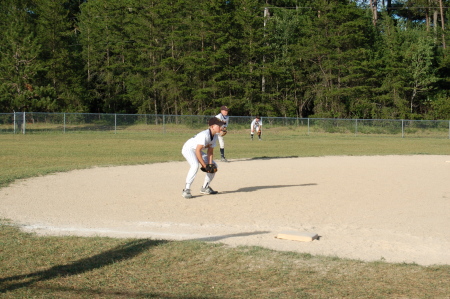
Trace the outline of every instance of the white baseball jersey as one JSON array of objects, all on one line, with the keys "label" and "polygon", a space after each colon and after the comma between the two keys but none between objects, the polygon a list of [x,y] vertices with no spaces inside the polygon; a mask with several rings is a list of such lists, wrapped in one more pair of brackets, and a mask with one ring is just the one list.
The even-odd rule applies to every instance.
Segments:
[{"label": "white baseball jersey", "polygon": [[219,113],[219,114],[215,116],[217,118],[224,122],[225,122],[224,128],[225,127],[229,126],[228,125],[229,120],[229,116],[227,116],[229,115],[225,116],[221,113]]},{"label": "white baseball jersey", "polygon": [[186,141],[186,142],[183,147],[183,149],[190,149],[195,150],[199,144],[203,145],[203,148],[214,148],[216,145],[217,138],[218,136],[216,134],[212,135],[210,129],[205,129],[207,130],[202,131],[193,137]]},{"label": "white baseball jersey", "polygon": [[[227,128],[229,119],[229,115],[225,116],[221,113],[220,113],[214,117],[218,118],[226,124],[223,127]],[[218,138],[221,150],[224,149],[225,146],[224,137],[218,134]]]},{"label": "white baseball jersey", "polygon": [[256,131],[259,131],[259,129],[262,125],[262,119],[259,120],[259,122],[256,118],[252,121],[251,126],[251,130],[252,132],[255,128]]}]

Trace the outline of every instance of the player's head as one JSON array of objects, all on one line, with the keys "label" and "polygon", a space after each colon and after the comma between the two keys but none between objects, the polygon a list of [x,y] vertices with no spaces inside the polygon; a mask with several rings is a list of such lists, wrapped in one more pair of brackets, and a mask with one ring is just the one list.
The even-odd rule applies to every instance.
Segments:
[{"label": "player's head", "polygon": [[228,114],[229,108],[226,106],[221,106],[220,111],[223,115],[227,115]]},{"label": "player's head", "polygon": [[258,121],[262,118],[260,116],[256,116],[256,118]]},{"label": "player's head", "polygon": [[219,119],[215,117],[213,117],[209,119],[208,123],[211,131],[215,134],[219,133],[222,127],[223,126],[226,124]]},{"label": "player's head", "polygon": [[213,118],[210,118],[208,122],[209,126],[213,126],[215,125],[219,126],[219,128],[225,125],[225,123],[219,119],[215,117],[211,117]]}]

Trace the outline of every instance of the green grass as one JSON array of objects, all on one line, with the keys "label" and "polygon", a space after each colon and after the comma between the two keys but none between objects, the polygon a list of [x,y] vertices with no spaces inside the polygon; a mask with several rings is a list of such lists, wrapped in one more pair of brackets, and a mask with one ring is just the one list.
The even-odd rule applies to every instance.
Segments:
[{"label": "green grass", "polygon": [[450,293],[450,266],[433,266],[425,267],[412,264],[390,264],[382,262],[366,262],[288,252],[279,252],[257,247],[244,247],[230,248],[222,245],[191,241],[171,242],[161,240],[66,237],[37,237],[19,231],[17,227],[2,224],[0,231],[0,298],[194,298],[344,298],[444,298]]},{"label": "green grass", "polygon": [[[17,179],[43,175],[55,172],[101,166],[149,163],[184,160],[180,152],[184,141],[194,135],[196,131],[184,131],[180,133],[171,133],[165,134],[152,132],[148,133],[82,133],[58,134],[0,135],[0,188]],[[439,154],[450,154],[450,139],[390,137],[335,135],[308,136],[295,130],[283,129],[272,129],[264,131],[263,142],[256,141],[251,142],[247,131],[231,131],[226,138],[226,154],[228,158],[288,157],[344,155]]]},{"label": "green grass", "polygon": [[[421,266],[414,264],[391,264],[383,262],[367,262],[289,252],[279,252],[257,247],[230,248],[223,245],[190,241],[172,242],[161,240],[70,237],[40,237],[20,231],[13,223],[2,220],[0,224],[0,298],[263,298],[323,298],[358,297],[383,298],[387,297],[422,298],[448,298],[450,291],[450,266]],[[17,179],[43,175],[54,172],[101,166],[150,163],[182,160],[181,146],[195,131],[178,133],[100,133],[0,135],[0,186],[4,187]],[[309,136],[294,130],[266,130],[262,142],[250,141],[248,131],[232,131],[226,136],[227,158],[290,157],[336,155],[395,155],[425,154],[450,155],[450,140],[445,139],[349,136],[335,135]]]}]

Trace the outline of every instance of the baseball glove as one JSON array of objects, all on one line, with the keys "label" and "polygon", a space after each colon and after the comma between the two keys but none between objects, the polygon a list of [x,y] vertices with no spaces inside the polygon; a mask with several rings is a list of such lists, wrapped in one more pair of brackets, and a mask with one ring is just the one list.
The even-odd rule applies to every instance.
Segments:
[{"label": "baseball glove", "polygon": [[228,129],[224,128],[220,131],[219,135],[220,133],[220,137],[221,135],[222,137],[226,135],[227,134],[227,130]]},{"label": "baseball glove", "polygon": [[203,172],[210,173],[214,173],[218,171],[216,170],[218,170],[216,165],[214,164],[207,164],[206,167],[201,167],[201,169]]}]

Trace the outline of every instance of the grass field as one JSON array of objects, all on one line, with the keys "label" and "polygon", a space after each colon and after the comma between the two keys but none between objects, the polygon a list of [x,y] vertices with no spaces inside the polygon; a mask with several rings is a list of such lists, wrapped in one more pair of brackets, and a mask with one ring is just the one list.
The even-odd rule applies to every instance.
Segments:
[{"label": "grass field", "polygon": [[[164,240],[69,237],[40,237],[22,232],[10,221],[3,219],[0,226],[0,298],[268,298],[341,298],[386,298],[450,298],[450,266],[421,266],[414,264],[392,264],[381,262],[366,262],[288,252],[279,252],[256,247],[231,248],[221,245],[191,241],[173,242]],[[182,160],[181,147],[185,140],[194,135],[190,132],[164,134],[156,133],[125,133],[117,134],[99,133],[0,135],[0,186],[4,187],[15,180],[62,171],[100,166],[140,164]],[[290,157],[340,155],[400,155],[423,154],[450,155],[450,140],[425,138],[406,139],[389,137],[319,136],[308,136],[294,130],[271,130],[265,133],[263,142],[249,141],[248,131],[236,131],[226,136],[227,158]]]}]

